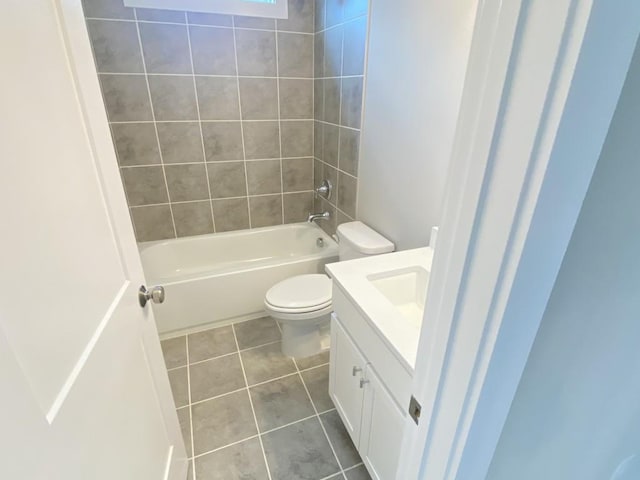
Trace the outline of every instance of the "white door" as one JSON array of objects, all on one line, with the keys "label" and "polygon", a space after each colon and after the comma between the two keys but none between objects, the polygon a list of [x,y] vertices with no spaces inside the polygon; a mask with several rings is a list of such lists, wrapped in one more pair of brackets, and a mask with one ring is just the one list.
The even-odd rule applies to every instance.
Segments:
[{"label": "white door", "polygon": [[65,479],[153,480],[185,478],[186,457],[151,310],[138,305],[136,291],[144,281],[111,143],[79,0],[6,0],[0,16],[0,40],[3,72],[0,79],[0,269],[0,479]]}]

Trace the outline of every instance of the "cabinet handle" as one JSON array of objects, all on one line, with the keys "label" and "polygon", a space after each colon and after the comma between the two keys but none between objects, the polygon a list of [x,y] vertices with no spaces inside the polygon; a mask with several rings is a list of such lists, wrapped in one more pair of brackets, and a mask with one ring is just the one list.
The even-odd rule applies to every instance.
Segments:
[{"label": "cabinet handle", "polygon": [[364,385],[370,383],[370,381],[363,378],[361,378],[360,381],[360,387],[361,389],[364,388]]},{"label": "cabinet handle", "polygon": [[352,370],[352,376],[356,376],[357,373],[362,372],[362,368],[355,366],[354,366]]}]

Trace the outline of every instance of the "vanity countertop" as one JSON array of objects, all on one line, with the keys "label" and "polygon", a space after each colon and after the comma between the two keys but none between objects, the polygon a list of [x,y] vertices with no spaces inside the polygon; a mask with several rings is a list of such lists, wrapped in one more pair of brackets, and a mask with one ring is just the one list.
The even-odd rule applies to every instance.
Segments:
[{"label": "vanity countertop", "polygon": [[434,250],[429,247],[420,248],[330,264],[326,265],[326,270],[333,280],[343,291],[405,367],[412,373],[414,371],[422,321],[422,311],[404,312],[375,286],[376,279],[382,279],[409,274],[415,269],[426,273],[426,283],[420,286],[426,291]]}]

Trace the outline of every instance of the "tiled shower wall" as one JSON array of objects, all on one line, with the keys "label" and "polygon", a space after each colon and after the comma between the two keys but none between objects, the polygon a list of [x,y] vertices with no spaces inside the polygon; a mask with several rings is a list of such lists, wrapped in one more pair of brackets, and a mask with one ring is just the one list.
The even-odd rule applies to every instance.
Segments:
[{"label": "tiled shower wall", "polygon": [[283,20],[130,8],[123,7],[122,0],[84,0],[85,14],[128,202],[138,241],[146,241],[303,221],[313,206],[313,82],[314,0],[290,0],[288,20]]},{"label": "tiled shower wall", "polygon": [[314,46],[314,174],[316,186],[325,178],[333,183],[334,191],[330,200],[316,199],[315,206],[316,211],[327,210],[332,214],[331,221],[320,223],[328,233],[334,233],[337,225],[356,218],[356,208],[360,138],[368,22],[368,0],[318,0],[316,4]]}]

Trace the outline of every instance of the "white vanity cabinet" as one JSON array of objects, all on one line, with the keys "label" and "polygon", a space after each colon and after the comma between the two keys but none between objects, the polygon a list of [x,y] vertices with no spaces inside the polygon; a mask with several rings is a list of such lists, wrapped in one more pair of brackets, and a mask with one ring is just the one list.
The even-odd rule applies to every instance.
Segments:
[{"label": "white vanity cabinet", "polygon": [[334,304],[335,312],[332,317],[331,330],[330,395],[344,423],[370,474],[374,480],[394,480],[399,458],[405,418],[404,410],[399,406],[403,398],[408,405],[411,376],[399,363],[382,342],[376,342],[377,337],[371,328],[362,323],[364,319],[340,291],[334,285]]}]

